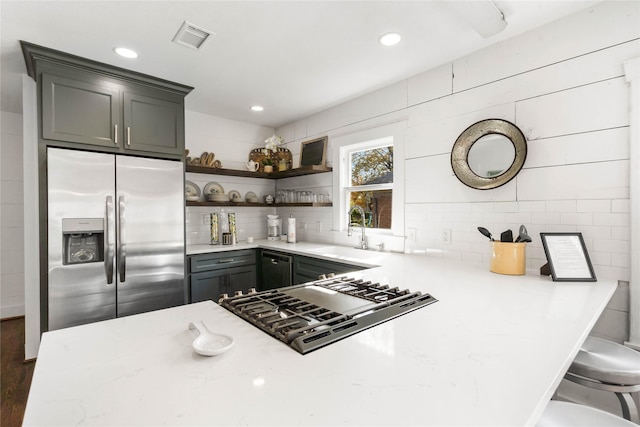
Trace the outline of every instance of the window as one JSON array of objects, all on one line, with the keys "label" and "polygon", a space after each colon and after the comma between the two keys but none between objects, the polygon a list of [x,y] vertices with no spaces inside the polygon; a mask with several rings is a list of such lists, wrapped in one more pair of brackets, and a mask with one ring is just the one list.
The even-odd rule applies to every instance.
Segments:
[{"label": "window", "polygon": [[[350,150],[347,146],[349,186],[345,186],[346,195],[350,212],[349,223],[363,225],[368,228],[391,229],[392,221],[393,175],[393,145],[385,142],[385,145],[372,148]],[[351,209],[358,205],[364,213],[364,219],[360,210]]]},{"label": "window", "polygon": [[[365,224],[367,235],[385,235],[399,238],[394,242],[404,245],[404,145],[406,130],[406,120],[393,123],[332,137],[331,146],[334,170],[333,177],[334,204],[333,211],[333,226],[335,231],[346,232],[350,223]],[[352,214],[348,214],[353,206],[360,206],[364,212],[364,219],[356,209]]]}]

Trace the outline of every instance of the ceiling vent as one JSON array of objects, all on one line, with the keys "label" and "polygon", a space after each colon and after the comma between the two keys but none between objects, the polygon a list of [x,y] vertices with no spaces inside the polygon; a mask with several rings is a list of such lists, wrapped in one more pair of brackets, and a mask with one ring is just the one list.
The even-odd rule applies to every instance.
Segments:
[{"label": "ceiling vent", "polygon": [[208,42],[211,39],[215,36],[215,33],[204,29],[193,24],[185,20],[181,27],[178,31],[173,40],[175,43],[192,48],[200,51]]}]

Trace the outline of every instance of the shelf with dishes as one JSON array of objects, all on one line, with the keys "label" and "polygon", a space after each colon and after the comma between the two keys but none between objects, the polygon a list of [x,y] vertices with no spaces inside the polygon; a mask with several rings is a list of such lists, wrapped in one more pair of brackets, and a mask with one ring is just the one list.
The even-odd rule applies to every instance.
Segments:
[{"label": "shelf with dishes", "polygon": [[244,197],[237,191],[233,190],[226,193],[224,189],[219,183],[213,182],[207,183],[202,191],[198,185],[191,181],[185,180],[185,194],[186,206],[215,206],[219,207],[226,206],[269,207],[328,207],[333,206],[327,194],[316,195],[309,191],[279,190],[276,200],[270,195],[265,197],[264,202],[261,202],[257,195],[251,191],[247,192]]},{"label": "shelf with dishes", "polygon": [[331,207],[332,203],[321,202],[298,203],[266,203],[234,202],[230,201],[226,202],[204,201],[187,201],[185,206],[199,206],[222,207],[230,206],[239,207]]},{"label": "shelf with dishes", "polygon": [[276,171],[269,173],[256,171],[228,169],[186,164],[186,172],[231,176],[268,179],[277,179],[301,176],[322,173],[333,172],[331,167],[315,165],[302,167],[280,171]]}]

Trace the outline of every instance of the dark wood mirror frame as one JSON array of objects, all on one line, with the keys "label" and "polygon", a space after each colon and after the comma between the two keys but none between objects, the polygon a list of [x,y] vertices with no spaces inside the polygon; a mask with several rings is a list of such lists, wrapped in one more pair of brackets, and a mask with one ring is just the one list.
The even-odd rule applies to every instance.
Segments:
[{"label": "dark wood mirror frame", "polygon": [[[496,188],[505,184],[516,176],[524,164],[527,153],[527,142],[521,130],[511,122],[501,119],[485,119],[470,126],[462,132],[455,142],[451,154],[451,165],[455,175],[463,183],[471,188],[483,190]],[[515,153],[512,165],[499,175],[491,177],[482,177],[473,172],[468,163],[469,152],[474,144],[481,138],[490,134],[500,134],[509,139],[514,145]]]}]

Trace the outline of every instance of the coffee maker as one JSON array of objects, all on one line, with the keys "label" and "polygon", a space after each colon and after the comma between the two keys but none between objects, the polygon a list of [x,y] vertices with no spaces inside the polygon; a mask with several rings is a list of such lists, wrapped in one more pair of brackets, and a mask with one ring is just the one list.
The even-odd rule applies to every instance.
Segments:
[{"label": "coffee maker", "polygon": [[268,235],[267,240],[280,240],[280,236],[282,227],[282,221],[279,217],[279,215],[267,215],[268,219],[267,218],[267,223]]}]

